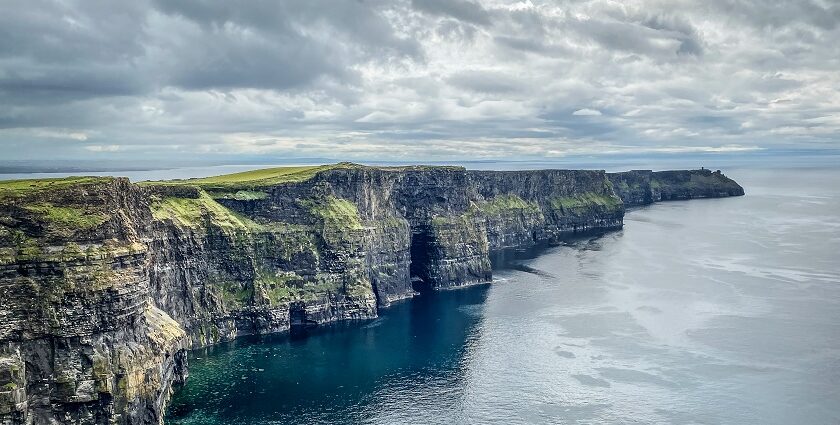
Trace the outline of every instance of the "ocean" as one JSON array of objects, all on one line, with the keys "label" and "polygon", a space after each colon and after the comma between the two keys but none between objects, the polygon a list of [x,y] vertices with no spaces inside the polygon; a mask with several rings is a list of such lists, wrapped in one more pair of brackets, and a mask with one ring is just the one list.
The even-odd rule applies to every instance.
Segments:
[{"label": "ocean", "polygon": [[746,188],[745,197],[669,202],[627,211],[624,230],[523,250],[508,250],[494,256],[494,283],[457,290],[425,294],[382,311],[381,318],[366,322],[323,326],[303,336],[279,335],[247,338],[190,353],[190,380],[174,394],[166,420],[170,424],[559,424],[840,424],[840,171],[834,167],[797,167],[763,168],[753,166],[723,170]]}]

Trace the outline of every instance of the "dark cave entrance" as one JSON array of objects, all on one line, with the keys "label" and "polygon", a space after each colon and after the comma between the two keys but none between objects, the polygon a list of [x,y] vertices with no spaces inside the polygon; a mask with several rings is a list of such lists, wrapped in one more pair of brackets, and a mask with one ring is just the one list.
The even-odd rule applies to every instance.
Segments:
[{"label": "dark cave entrance", "polygon": [[411,234],[410,257],[410,271],[412,290],[419,292],[431,291],[430,267],[429,266],[431,259],[432,239],[431,232],[428,226],[418,226],[412,228]]},{"label": "dark cave entrance", "polygon": [[290,328],[295,329],[305,328],[307,323],[307,316],[304,302],[300,301],[296,302],[292,302],[289,307],[289,322]]}]

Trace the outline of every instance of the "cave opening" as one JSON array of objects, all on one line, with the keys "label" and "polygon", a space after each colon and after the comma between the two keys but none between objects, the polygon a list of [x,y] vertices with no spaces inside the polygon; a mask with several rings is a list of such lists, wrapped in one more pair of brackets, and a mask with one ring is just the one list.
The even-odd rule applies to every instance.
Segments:
[{"label": "cave opening", "polygon": [[411,236],[410,255],[410,273],[412,289],[418,292],[426,292],[431,290],[430,268],[432,243],[432,238],[430,229],[426,226],[418,226],[412,228]]},{"label": "cave opening", "polygon": [[307,315],[306,310],[305,303],[301,301],[292,302],[289,307],[289,323],[291,329],[296,329],[305,328],[307,323]]}]

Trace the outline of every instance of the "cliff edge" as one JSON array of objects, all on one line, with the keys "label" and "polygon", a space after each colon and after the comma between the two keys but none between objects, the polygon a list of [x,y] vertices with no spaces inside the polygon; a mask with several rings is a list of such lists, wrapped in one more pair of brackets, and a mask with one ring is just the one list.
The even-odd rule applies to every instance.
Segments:
[{"label": "cliff edge", "polygon": [[291,327],[376,317],[379,309],[423,290],[449,288],[491,281],[490,251],[526,245],[583,232],[622,228],[625,204],[737,194],[733,186],[718,186],[719,174],[633,172],[608,175],[602,171],[558,170],[496,172],[466,170],[459,167],[370,167],[343,163],[325,166],[276,168],[207,178],[134,184],[123,178],[81,177],[0,182],[0,423],[140,424],[160,422],[173,385],[187,378],[186,351],[244,335],[287,331]]},{"label": "cliff edge", "polygon": [[623,201],[626,207],[646,205],[661,201],[676,200],[685,200],[699,198],[714,198],[744,195],[744,190],[738,183],[722,174],[720,170],[713,171],[706,169],[697,170],[680,170],[655,172],[650,170],[637,170],[608,174],[608,178],[612,183],[616,193]]}]

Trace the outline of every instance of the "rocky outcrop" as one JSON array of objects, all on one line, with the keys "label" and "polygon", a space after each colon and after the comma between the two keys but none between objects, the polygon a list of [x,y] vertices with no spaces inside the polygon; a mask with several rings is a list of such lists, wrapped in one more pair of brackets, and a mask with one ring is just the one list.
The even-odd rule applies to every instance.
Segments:
[{"label": "rocky outcrop", "polygon": [[[489,255],[492,250],[535,243],[581,232],[621,228],[625,206],[613,190],[617,178],[600,171],[553,170],[508,172],[469,171],[456,167],[366,167],[350,164],[332,166],[268,170],[214,178],[135,185],[118,178],[78,178],[0,183],[0,424],[55,423],[89,424],[108,423],[127,424],[160,423],[172,386],[187,377],[185,350],[245,335],[283,332],[293,326],[377,317],[378,309],[427,289],[443,289],[490,281],[492,277]],[[654,184],[667,179],[649,175],[627,175],[618,181],[645,188],[618,192],[629,199],[670,199],[723,194],[718,188],[686,192],[679,188],[694,185],[695,176],[669,175],[670,188],[653,191]]]},{"label": "rocky outcrop", "polygon": [[744,195],[744,190],[738,183],[722,174],[719,170],[714,172],[706,169],[698,170],[682,170],[654,172],[650,170],[637,170],[608,174],[617,195],[620,196],[626,206],[640,206],[662,201],[675,200],[684,200],[698,198],[714,198]]}]

